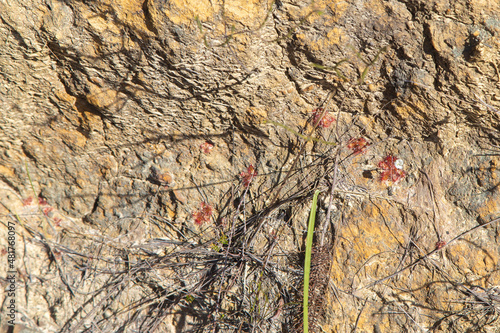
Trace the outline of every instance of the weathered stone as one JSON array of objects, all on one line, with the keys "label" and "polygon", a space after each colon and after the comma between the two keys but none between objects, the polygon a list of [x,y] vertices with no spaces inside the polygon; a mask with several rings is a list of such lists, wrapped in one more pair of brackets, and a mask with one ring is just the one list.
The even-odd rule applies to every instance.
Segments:
[{"label": "weathered stone", "polygon": [[[316,185],[325,192],[335,178],[338,186],[332,199],[335,234],[329,291],[324,300],[324,318],[312,318],[326,331],[402,332],[428,330],[493,332],[499,321],[469,290],[500,285],[498,270],[500,199],[498,166],[500,153],[500,3],[493,1],[380,1],[238,1],[222,2],[185,0],[19,1],[0,1],[0,213],[16,225],[19,256],[19,279],[30,289],[19,289],[18,305],[28,324],[46,332],[98,327],[102,331],[115,331],[121,324],[180,332],[200,323],[223,321],[221,317],[199,318],[194,307],[217,308],[210,300],[223,289],[243,296],[230,296],[216,304],[228,311],[226,319],[231,330],[287,330],[286,305],[302,301],[285,297],[300,285],[288,268],[295,253],[301,251],[311,191]],[[256,234],[249,247],[241,247],[242,238],[234,237],[230,257],[246,267],[231,282],[209,285],[210,276],[229,277],[229,271],[192,269],[190,274],[159,266],[156,255],[167,261],[176,242],[183,242],[195,263],[214,261],[228,246],[226,236],[243,231]],[[156,292],[163,301],[175,297],[178,312],[155,324],[128,323],[121,314]],[[107,290],[112,297],[106,310],[89,308],[88,296],[109,282],[102,272],[127,272],[126,283]],[[235,309],[248,301],[250,290],[255,300],[266,299],[271,313],[258,321],[254,315],[231,317]],[[400,160],[405,175],[396,182],[382,179],[381,163],[389,154]],[[312,132],[313,110],[324,107],[336,117],[335,125]],[[361,137],[371,144],[359,155],[346,147],[350,139]],[[214,210],[196,226],[193,217],[203,202]],[[283,205],[264,215],[278,192]],[[252,280],[248,270],[261,269],[266,280]],[[250,182],[244,175],[251,164],[257,172]],[[7,230],[1,227],[0,248],[6,246]],[[237,285],[241,274],[254,289]],[[266,257],[263,253],[279,249],[283,254]],[[127,298],[112,293],[127,288]],[[312,133],[321,140],[306,143]],[[487,225],[453,239],[480,224]],[[329,195],[320,208],[327,211]],[[340,157],[336,168],[334,162],[337,151]],[[214,148],[201,148],[206,141]]]}]

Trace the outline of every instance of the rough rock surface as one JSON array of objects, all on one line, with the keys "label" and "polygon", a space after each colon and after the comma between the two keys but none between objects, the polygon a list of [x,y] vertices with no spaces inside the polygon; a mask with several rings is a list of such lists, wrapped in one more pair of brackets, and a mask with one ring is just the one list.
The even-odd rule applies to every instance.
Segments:
[{"label": "rough rock surface", "polygon": [[[499,1],[391,0],[307,1],[102,0],[96,1],[60,0],[0,1],[0,251],[7,261],[7,222],[16,223],[17,325],[23,332],[208,331],[287,331],[291,326],[288,313],[299,316],[300,258],[313,188],[323,190],[319,218],[330,215],[334,247],[321,318],[313,318],[325,332],[498,332],[500,299],[494,287],[500,285],[500,170],[500,5]],[[337,119],[331,127],[312,130],[313,111],[321,106]],[[384,179],[383,159],[389,155],[396,157],[401,179]],[[371,144],[361,154],[354,154],[348,143],[361,136]],[[0,272],[3,286],[7,288],[6,274]],[[4,306],[0,325],[6,325]],[[328,193],[335,182],[334,197]]]}]

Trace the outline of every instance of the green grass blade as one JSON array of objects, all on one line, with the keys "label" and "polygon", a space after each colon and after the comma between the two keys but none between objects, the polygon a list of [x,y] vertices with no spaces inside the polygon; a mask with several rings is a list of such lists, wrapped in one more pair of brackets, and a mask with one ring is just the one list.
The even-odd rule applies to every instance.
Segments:
[{"label": "green grass blade", "polygon": [[[373,66],[378,59],[382,53],[386,52],[387,48],[388,47],[382,47],[377,53],[373,60],[367,64],[367,65],[363,71],[358,81],[358,84],[363,84],[365,78],[368,73],[369,69]],[[366,62],[363,58],[363,62],[367,63]]]},{"label": "green grass blade", "polygon": [[306,243],[304,269],[304,280],[303,303],[303,323],[304,333],[308,333],[308,305],[309,293],[308,295],[309,287],[310,270],[311,262],[312,246],[315,221],[317,204],[317,199],[320,192],[319,190],[316,190],[314,194],[311,208],[306,239]]}]

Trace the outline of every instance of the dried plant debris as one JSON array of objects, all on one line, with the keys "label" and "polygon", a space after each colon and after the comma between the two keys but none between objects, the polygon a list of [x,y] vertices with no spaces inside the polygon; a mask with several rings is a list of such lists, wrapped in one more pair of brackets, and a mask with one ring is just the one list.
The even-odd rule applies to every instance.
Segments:
[{"label": "dried plant debris", "polygon": [[[0,258],[10,257],[8,227],[15,223],[18,320],[32,332],[287,332],[301,329],[304,267],[304,223],[315,189],[327,194],[316,234],[324,234],[321,222],[335,226],[335,233],[323,244],[314,239],[311,259],[308,310],[311,332],[498,332],[499,322],[500,247],[500,62],[500,1],[384,1],[380,0],[312,1],[233,1],[78,1],[0,0],[0,226]],[[332,296],[327,285],[336,286]]]},{"label": "dried plant debris", "polygon": [[309,291],[309,315],[311,332],[321,332],[320,326],[324,320],[326,310],[325,306],[328,293],[328,288],[330,279],[329,275],[332,262],[333,251],[332,246],[329,242],[323,246],[317,246],[313,248],[311,267],[311,281]]}]

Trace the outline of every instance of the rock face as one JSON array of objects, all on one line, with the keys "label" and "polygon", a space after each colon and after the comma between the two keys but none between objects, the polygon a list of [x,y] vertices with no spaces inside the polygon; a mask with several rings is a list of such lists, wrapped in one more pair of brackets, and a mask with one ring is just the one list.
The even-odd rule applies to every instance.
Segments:
[{"label": "rock face", "polygon": [[500,188],[500,3],[496,1],[379,1],[207,1],[189,0],[15,1],[0,0],[0,209],[5,228],[0,228],[2,257],[8,257],[8,222],[16,224],[17,325],[30,332],[119,331],[185,332],[190,331],[287,331],[301,325],[301,255],[313,189],[323,190],[318,221],[329,226],[331,269],[316,297],[323,297],[320,317],[310,319],[326,332],[498,332],[500,304],[495,286],[500,285]]}]

